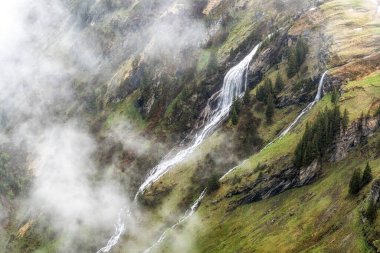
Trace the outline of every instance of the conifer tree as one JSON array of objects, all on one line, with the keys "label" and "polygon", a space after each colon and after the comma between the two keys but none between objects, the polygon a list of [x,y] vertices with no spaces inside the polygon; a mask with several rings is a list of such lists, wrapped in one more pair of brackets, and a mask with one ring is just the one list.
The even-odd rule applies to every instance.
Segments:
[{"label": "conifer tree", "polygon": [[360,170],[356,169],[353,174],[350,181],[349,186],[349,192],[351,195],[355,195],[358,194],[361,188],[361,175]]},{"label": "conifer tree", "polygon": [[373,178],[372,174],[372,170],[368,162],[367,163],[367,164],[363,173],[362,179],[361,181],[361,185],[363,186],[371,182]]},{"label": "conifer tree", "polygon": [[332,93],[331,97],[331,101],[334,105],[335,104],[338,102],[338,97],[339,95],[337,91],[335,89]]},{"label": "conifer tree", "polygon": [[347,109],[345,109],[344,112],[342,120],[342,127],[344,131],[346,131],[348,127],[349,121],[349,117]]},{"label": "conifer tree", "polygon": [[239,100],[234,100],[234,101],[231,107],[231,120],[233,125],[237,125],[238,121],[238,115],[240,112],[240,104]]},{"label": "conifer tree", "polygon": [[207,67],[207,75],[210,75],[215,74],[216,70],[217,72],[218,64],[217,57],[215,52],[212,52],[210,55],[209,61]]},{"label": "conifer tree", "polygon": [[282,91],[284,87],[284,83],[282,79],[280,73],[279,75],[278,73],[276,78],[274,90],[276,94],[278,94]]},{"label": "conifer tree", "polygon": [[267,123],[271,123],[273,122],[274,110],[275,109],[274,106],[273,97],[271,94],[268,99],[267,106],[265,113]]},{"label": "conifer tree", "polygon": [[251,104],[251,100],[250,93],[249,89],[247,89],[244,94],[243,99],[243,103],[245,106],[249,106]]},{"label": "conifer tree", "polygon": [[293,77],[297,72],[298,71],[297,60],[295,53],[296,52],[291,51],[289,55],[288,62],[287,74],[289,78]]},{"label": "conifer tree", "polygon": [[232,108],[231,115],[231,121],[233,125],[237,125],[238,121],[238,115],[236,109],[237,108]]}]

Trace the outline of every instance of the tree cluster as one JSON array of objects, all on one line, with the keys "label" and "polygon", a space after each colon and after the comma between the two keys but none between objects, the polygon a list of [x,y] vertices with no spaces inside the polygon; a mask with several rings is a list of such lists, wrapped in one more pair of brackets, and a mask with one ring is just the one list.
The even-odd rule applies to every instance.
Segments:
[{"label": "tree cluster", "polygon": [[355,195],[359,193],[362,188],[363,187],[372,181],[373,177],[372,174],[372,170],[368,162],[367,164],[364,171],[362,175],[361,176],[361,171],[358,169],[355,170],[350,180],[349,187],[349,192],[351,195]]},{"label": "tree cluster", "polygon": [[256,118],[254,116],[250,110],[246,110],[244,114],[241,115],[239,120],[234,138],[236,142],[236,147],[238,147],[237,153],[243,156],[246,154],[252,153],[253,149],[258,146],[262,143],[262,141],[257,131],[258,126],[260,125],[260,121]]},{"label": "tree cluster", "polygon": [[296,46],[290,49],[288,59],[288,66],[287,73],[289,78],[293,77],[299,71],[301,66],[304,62],[309,49],[307,42],[302,38],[299,38],[297,41]]},{"label": "tree cluster", "polygon": [[262,102],[267,105],[265,113],[267,123],[272,123],[273,121],[274,112],[275,108],[275,104],[274,101],[276,96],[282,91],[284,87],[284,83],[283,80],[279,74],[278,74],[276,78],[275,84],[273,88],[273,82],[269,78],[265,80],[263,85],[262,85],[257,88],[256,97],[257,100]]},{"label": "tree cluster", "polygon": [[330,109],[326,109],[318,115],[315,121],[311,124],[307,123],[305,132],[303,136],[297,146],[295,152],[295,157],[294,164],[298,167],[306,166],[318,158],[322,158],[325,153],[326,149],[330,147],[340,130],[341,124],[342,119],[340,110],[338,106],[333,107],[335,108]]}]

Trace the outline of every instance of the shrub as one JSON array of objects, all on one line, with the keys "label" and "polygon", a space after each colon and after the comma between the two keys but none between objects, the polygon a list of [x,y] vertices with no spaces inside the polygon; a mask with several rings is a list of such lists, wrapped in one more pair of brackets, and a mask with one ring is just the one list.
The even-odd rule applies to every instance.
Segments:
[{"label": "shrub", "polygon": [[207,192],[210,193],[211,193],[219,189],[220,187],[219,179],[218,175],[214,174],[207,180],[206,186],[207,188]]}]

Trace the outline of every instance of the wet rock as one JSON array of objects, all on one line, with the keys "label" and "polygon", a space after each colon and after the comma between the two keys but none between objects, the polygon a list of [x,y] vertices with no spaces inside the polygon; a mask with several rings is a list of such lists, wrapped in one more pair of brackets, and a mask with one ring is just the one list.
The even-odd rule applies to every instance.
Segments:
[{"label": "wet rock", "polygon": [[322,170],[320,164],[317,159],[311,165],[299,169],[291,165],[275,173],[276,174],[269,175],[263,179],[257,180],[252,185],[239,190],[236,190],[226,195],[228,197],[241,194],[246,196],[244,196],[230,205],[230,209],[234,209],[238,206],[252,203],[263,199],[267,199],[271,197],[279,194],[287,190],[294,188],[303,186],[311,183],[315,181],[320,175]]},{"label": "wet rock", "polygon": [[336,143],[334,149],[336,150],[332,154],[331,158],[328,160],[331,162],[335,162],[343,160],[347,156],[349,152],[362,143],[365,142],[366,138],[370,136],[378,129],[379,125],[379,117],[374,117],[368,118],[364,118],[354,122],[350,125],[346,131],[342,132]]},{"label": "wet rock", "polygon": [[376,205],[380,205],[380,179],[375,180],[372,184],[371,190],[370,192],[370,196],[371,200],[373,200]]}]

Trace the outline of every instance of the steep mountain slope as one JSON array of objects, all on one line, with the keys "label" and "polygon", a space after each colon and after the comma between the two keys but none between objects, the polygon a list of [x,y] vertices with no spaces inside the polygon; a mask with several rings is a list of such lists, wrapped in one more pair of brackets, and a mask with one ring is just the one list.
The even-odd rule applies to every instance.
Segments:
[{"label": "steep mountain slope", "polygon": [[[48,113],[13,112],[16,120],[1,119],[1,134],[13,141],[1,142],[0,176],[8,183],[0,183],[0,251],[9,252],[339,252],[375,252],[380,249],[380,220],[370,218],[368,204],[378,206],[380,167],[379,155],[380,79],[380,2],[368,0],[235,0],[167,0],[163,1],[135,0],[126,1],[110,0],[91,1],[63,0],[58,3],[67,29],[81,35],[72,42],[62,39],[63,46],[50,34],[31,34],[30,44],[35,37],[44,42],[45,36],[55,43],[47,58],[57,51],[56,59],[64,66],[72,66],[67,76],[49,72],[43,80],[50,82],[62,81],[74,99],[58,96],[37,96],[38,100],[47,101]],[[351,177],[356,169],[364,170],[368,162],[372,170],[373,182],[363,184],[359,193],[349,194]],[[25,96],[27,101],[35,101],[35,93],[27,91]],[[90,66],[81,64],[85,59],[91,62]],[[87,50],[81,54],[81,42]],[[26,16],[33,21],[33,11]],[[42,87],[37,93],[44,94]]]}]

